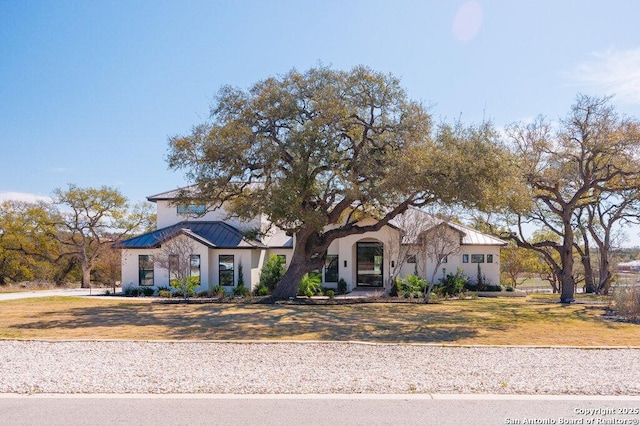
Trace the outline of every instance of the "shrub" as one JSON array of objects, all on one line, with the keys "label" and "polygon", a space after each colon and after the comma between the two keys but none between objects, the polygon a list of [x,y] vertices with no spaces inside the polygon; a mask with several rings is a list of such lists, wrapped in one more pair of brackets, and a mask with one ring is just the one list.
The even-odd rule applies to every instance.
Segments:
[{"label": "shrub", "polygon": [[328,289],[325,294],[331,299],[333,299],[335,297],[335,293],[334,290],[330,289]]},{"label": "shrub", "polygon": [[[195,276],[191,276],[183,279],[174,279],[170,280],[170,285],[175,289],[180,291],[182,296],[186,299],[194,295],[196,288],[200,286],[200,278]],[[173,294],[177,294],[177,292]]]},{"label": "shrub", "polygon": [[249,288],[248,288],[243,285],[241,287],[240,285],[235,287],[233,293],[235,296],[239,296],[244,297],[250,296],[250,292]]},{"label": "shrub", "polygon": [[405,298],[417,298],[421,297],[424,293],[427,282],[423,279],[416,275],[410,275],[405,278],[398,280],[397,285],[397,293]]},{"label": "shrub", "polygon": [[138,292],[138,288],[131,285],[130,285],[123,288],[123,295],[128,297],[137,296]]},{"label": "shrub", "polygon": [[170,298],[172,295],[171,291],[167,289],[168,290],[163,289],[158,291],[158,296],[162,298]]},{"label": "shrub", "polygon": [[155,289],[152,287],[141,287],[140,290],[139,295],[149,296],[153,296],[154,292],[155,294]]},{"label": "shrub", "polygon": [[298,294],[304,295],[308,297],[313,296],[317,294],[321,294],[322,290],[321,284],[321,280],[318,274],[313,273],[311,274],[305,274],[302,279],[299,285],[298,290]]},{"label": "shrub", "polygon": [[238,274],[237,285],[239,286],[243,286],[244,288],[245,284],[244,281],[243,266],[242,262],[239,262],[238,267]]},{"label": "shrub", "polygon": [[269,293],[269,289],[265,286],[259,286],[254,289],[254,295],[259,296],[267,296]]},{"label": "shrub", "polygon": [[196,297],[203,298],[209,297],[209,291],[207,290],[203,290],[205,291],[200,291],[196,293]]},{"label": "shrub", "polygon": [[265,287],[271,292],[273,291],[284,273],[284,269],[282,264],[282,260],[276,255],[271,255],[262,268],[259,282],[259,286]]},{"label": "shrub", "polygon": [[513,287],[509,285],[510,286],[506,286],[505,290],[508,292],[513,292],[514,290],[514,288]]},{"label": "shrub", "polygon": [[640,320],[640,288],[633,286],[635,287],[621,287],[614,290],[613,295],[615,309],[619,316],[629,321],[636,322]]},{"label": "shrub", "polygon": [[501,285],[497,285],[487,284],[485,287],[484,291],[493,292],[498,292],[502,291],[502,287]]},{"label": "shrub", "polygon": [[337,284],[337,293],[340,294],[345,294],[347,291],[347,285],[346,281],[342,278],[340,278]]},{"label": "shrub", "polygon": [[111,291],[108,289],[107,289],[104,294],[106,296],[111,296]]},{"label": "shrub", "polygon": [[468,280],[468,277],[462,273],[462,270],[458,268],[455,274],[453,273],[449,273],[443,278],[439,280],[438,289],[440,294],[444,296],[449,296],[458,295],[465,288],[465,284]]},{"label": "shrub", "polygon": [[398,292],[398,284],[399,278],[396,277],[389,291],[389,296],[392,297],[396,297],[399,295]]},{"label": "shrub", "polygon": [[224,299],[226,296],[226,292],[223,287],[219,286],[214,286],[210,291],[211,298],[212,297],[220,299]]}]

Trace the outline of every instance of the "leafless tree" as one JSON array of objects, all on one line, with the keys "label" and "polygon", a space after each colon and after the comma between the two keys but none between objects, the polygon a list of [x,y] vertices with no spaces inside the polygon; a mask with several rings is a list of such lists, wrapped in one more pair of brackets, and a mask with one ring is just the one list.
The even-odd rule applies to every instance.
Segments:
[{"label": "leafless tree", "polygon": [[161,246],[155,260],[159,266],[167,271],[170,285],[175,288],[182,291],[184,299],[187,300],[191,294],[200,284],[200,274],[194,275],[193,270],[197,246],[194,241],[189,235],[191,231],[187,229],[183,229],[179,235],[165,235],[161,236]]}]

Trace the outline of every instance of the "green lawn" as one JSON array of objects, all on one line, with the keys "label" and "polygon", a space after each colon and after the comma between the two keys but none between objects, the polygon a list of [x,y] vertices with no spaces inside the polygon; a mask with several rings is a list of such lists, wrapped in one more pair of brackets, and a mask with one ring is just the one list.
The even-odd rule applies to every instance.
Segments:
[{"label": "green lawn", "polygon": [[0,302],[0,338],[71,339],[133,339],[156,340],[168,339],[239,340],[324,340],[453,344],[521,345],[640,346],[640,326],[612,320],[605,316],[606,305],[599,301],[564,306],[555,300],[528,301],[523,298],[507,299],[500,298],[446,301],[439,304],[368,303],[349,305],[266,305],[241,303],[172,305],[152,303],[147,299],[116,298],[112,300],[62,297],[28,299]]}]

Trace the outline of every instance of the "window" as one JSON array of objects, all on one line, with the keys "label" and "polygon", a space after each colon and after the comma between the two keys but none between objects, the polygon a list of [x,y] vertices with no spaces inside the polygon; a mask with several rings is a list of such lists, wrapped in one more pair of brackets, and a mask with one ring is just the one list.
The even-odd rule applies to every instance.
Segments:
[{"label": "window", "polygon": [[472,254],[471,257],[471,263],[483,263],[485,262],[484,255],[485,254]]},{"label": "window", "polygon": [[407,258],[407,263],[411,264],[415,264],[416,262],[416,256],[415,254],[413,255],[408,255]]},{"label": "window", "polygon": [[469,263],[469,255],[467,254],[463,254],[462,257],[462,262],[465,263]]},{"label": "window", "polygon": [[279,259],[281,264],[284,265],[286,264],[286,255],[279,254],[275,256]]},{"label": "window", "polygon": [[448,258],[446,255],[444,258],[443,256],[441,263],[446,264],[444,263],[448,263]]},{"label": "window", "polygon": [[190,276],[193,277],[197,277],[197,281],[199,285],[200,283],[200,255],[190,255]]},{"label": "window", "polygon": [[338,255],[327,255],[325,263],[325,282],[338,282],[338,266],[339,262],[338,259]]},{"label": "window", "polygon": [[206,211],[206,206],[204,205],[197,205],[193,204],[195,205],[178,205],[177,208],[177,213],[181,215],[201,215],[205,213]]},{"label": "window", "polygon": [[219,255],[219,286],[234,286],[234,255]]},{"label": "window", "polygon": [[154,270],[153,255],[139,255],[139,286],[154,286]]},{"label": "window", "polygon": [[493,263],[493,255],[491,254],[487,254],[487,263]]}]

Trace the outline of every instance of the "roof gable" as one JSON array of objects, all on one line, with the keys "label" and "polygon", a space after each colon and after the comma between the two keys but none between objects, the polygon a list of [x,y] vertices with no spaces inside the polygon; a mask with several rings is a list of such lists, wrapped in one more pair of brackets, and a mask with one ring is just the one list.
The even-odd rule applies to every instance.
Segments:
[{"label": "roof gable", "polygon": [[120,242],[117,246],[119,248],[157,248],[164,242],[174,238],[179,235],[184,235],[211,248],[238,248],[265,247],[262,243],[247,238],[237,229],[223,222],[217,221],[207,221],[197,222],[183,221],[169,227],[160,229],[135,237]]}]

